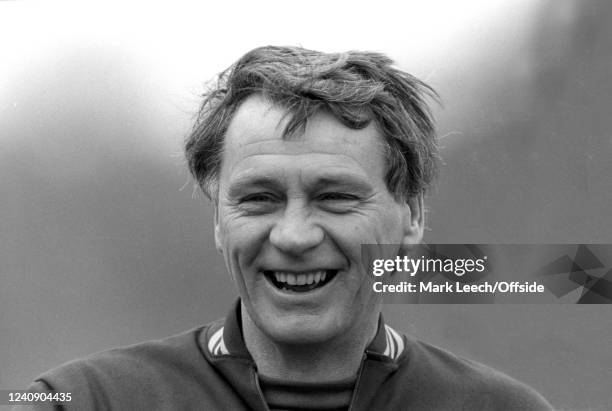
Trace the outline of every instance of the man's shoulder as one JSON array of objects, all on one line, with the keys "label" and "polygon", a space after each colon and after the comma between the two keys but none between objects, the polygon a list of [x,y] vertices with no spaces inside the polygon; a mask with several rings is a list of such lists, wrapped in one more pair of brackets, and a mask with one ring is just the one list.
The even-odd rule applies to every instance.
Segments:
[{"label": "man's shoulder", "polygon": [[537,391],[525,384],[495,369],[475,361],[461,357],[441,348],[415,339],[407,338],[407,350],[400,360],[400,373],[406,378],[411,380],[425,391],[433,390],[453,398],[453,400],[463,404],[466,409],[550,410],[551,406],[547,402]]},{"label": "man's shoulder", "polygon": [[72,393],[73,400],[72,404],[76,406],[80,403],[88,407],[92,404],[140,404],[154,404],[159,407],[177,395],[189,396],[204,391],[203,383],[214,384],[215,378],[211,378],[215,372],[207,362],[198,340],[201,334],[217,323],[212,323],[167,338],[149,341],[99,352],[64,364],[40,375],[29,389],[35,391],[52,390]]},{"label": "man's shoulder", "polygon": [[130,374],[134,372],[142,373],[143,368],[160,368],[173,367],[180,364],[191,363],[196,359],[201,357],[197,341],[199,334],[208,326],[203,326],[175,335],[161,339],[148,341],[107,350],[95,353],[79,359],[73,360],[49,371],[41,376],[54,377],[68,376],[76,373],[81,375],[89,373],[110,374],[116,376],[120,374]]}]

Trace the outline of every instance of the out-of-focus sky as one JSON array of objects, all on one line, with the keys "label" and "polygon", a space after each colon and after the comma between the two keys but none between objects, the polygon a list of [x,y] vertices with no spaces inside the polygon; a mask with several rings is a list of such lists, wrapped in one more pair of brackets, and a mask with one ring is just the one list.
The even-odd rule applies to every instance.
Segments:
[{"label": "out-of-focus sky", "polygon": [[[4,2],[0,19],[0,30],[4,64],[0,72],[3,85],[11,84],[8,76],[57,61],[60,56],[77,52],[110,52],[129,56],[129,64],[145,71],[143,80],[152,79],[164,90],[183,92],[197,86],[251,48],[266,44],[289,44],[327,51],[354,49],[380,50],[391,54],[402,63],[410,63],[412,68],[431,73],[436,67],[431,59],[444,55],[453,60],[460,54],[476,52],[505,30],[501,27],[513,27],[513,37],[523,37],[541,1],[518,0],[510,4],[500,1],[473,0],[461,3],[440,1],[410,2],[400,5],[385,1],[375,4],[363,1],[347,2],[314,1],[300,7],[280,1],[250,2],[178,2],[98,2],[66,1],[52,2],[18,1]],[[39,77],[46,76],[43,69]]]},{"label": "out-of-focus sky", "polygon": [[[42,371],[70,359],[110,347],[168,335],[222,316],[235,294],[212,240],[210,207],[203,198],[194,198],[180,146],[192,122],[204,83],[253,47],[269,44],[287,44],[328,51],[359,49],[385,52],[402,68],[429,82],[440,93],[443,104],[435,107],[444,162],[438,184],[428,199],[429,217],[426,241],[444,243],[612,243],[612,148],[610,107],[612,103],[612,3],[604,1],[553,0],[459,1],[314,1],[298,5],[288,2],[70,2],[0,1],[0,388],[20,388]],[[612,367],[612,314],[607,306],[494,306],[387,306],[390,322],[429,341],[497,367],[539,389],[560,409],[605,409],[611,406],[607,385]]]}]

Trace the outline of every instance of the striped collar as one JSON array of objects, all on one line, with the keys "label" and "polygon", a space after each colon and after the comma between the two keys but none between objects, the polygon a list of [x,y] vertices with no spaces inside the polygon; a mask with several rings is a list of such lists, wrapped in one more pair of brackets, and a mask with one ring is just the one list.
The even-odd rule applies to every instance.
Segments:
[{"label": "striped collar", "polygon": [[[251,358],[244,343],[241,329],[240,312],[240,300],[238,300],[224,322],[217,322],[211,326],[205,336],[206,340],[204,345],[207,347],[209,353],[214,357],[230,355],[234,356]],[[385,324],[381,314],[379,321],[377,333],[365,351],[381,354],[395,362],[405,351],[405,337],[389,326]]]},{"label": "striped collar", "polygon": [[215,331],[209,339],[207,345],[209,353],[215,356],[224,355],[228,355],[229,352],[225,344],[223,333],[224,333],[224,326],[222,326],[216,331]]}]

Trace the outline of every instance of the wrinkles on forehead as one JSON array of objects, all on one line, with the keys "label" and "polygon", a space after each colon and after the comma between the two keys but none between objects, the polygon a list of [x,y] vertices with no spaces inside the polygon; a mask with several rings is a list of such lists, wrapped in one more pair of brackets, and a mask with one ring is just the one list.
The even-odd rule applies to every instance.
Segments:
[{"label": "wrinkles on forehead", "polygon": [[372,172],[385,166],[385,144],[371,126],[361,130],[351,130],[337,123],[330,131],[329,121],[325,127],[312,121],[304,133],[291,139],[284,139],[280,130],[272,132],[269,127],[237,127],[226,135],[222,168],[228,173],[227,165],[232,169],[241,162],[250,158],[266,161],[274,161],[273,156],[288,156],[293,158],[297,161],[303,157],[314,162],[326,160],[330,163],[346,164],[351,162]]},{"label": "wrinkles on forehead", "polygon": [[[263,161],[272,161],[272,158],[266,156],[290,156],[299,159],[302,157],[306,159],[310,157],[313,161],[334,160],[341,164],[345,161],[350,161],[362,164],[364,159],[357,160],[358,155],[364,148],[354,141],[340,142],[341,146],[336,142],[331,143],[322,139],[312,140],[288,141],[271,138],[257,141],[231,142],[226,146],[226,152],[229,161],[242,161],[251,157],[259,157]],[[369,153],[368,157],[377,160],[376,153]]]},{"label": "wrinkles on forehead", "polygon": [[384,178],[385,167],[382,153],[357,145],[350,147],[346,145],[336,145],[329,147],[324,144],[316,144],[311,141],[298,142],[294,141],[290,142],[274,140],[269,140],[245,144],[236,149],[228,149],[225,154],[225,160],[222,166],[222,176],[231,181],[250,175],[292,175],[297,173],[301,175],[307,175],[310,180],[332,181],[343,176],[368,180]]}]

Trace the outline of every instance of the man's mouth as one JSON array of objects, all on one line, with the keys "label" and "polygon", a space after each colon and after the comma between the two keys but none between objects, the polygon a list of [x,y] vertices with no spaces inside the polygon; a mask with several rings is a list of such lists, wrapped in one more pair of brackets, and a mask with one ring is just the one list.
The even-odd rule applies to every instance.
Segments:
[{"label": "man's mouth", "polygon": [[329,283],[335,276],[338,272],[338,270],[320,270],[305,272],[290,272],[280,271],[264,270],[263,272],[266,277],[276,288],[287,291],[300,292],[306,292],[320,288]]}]

